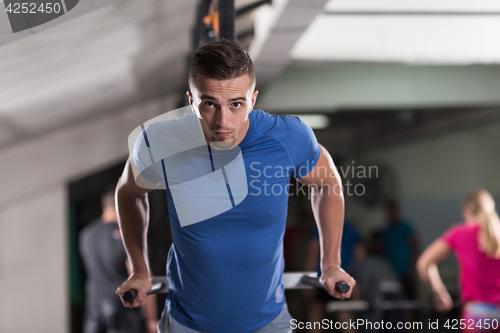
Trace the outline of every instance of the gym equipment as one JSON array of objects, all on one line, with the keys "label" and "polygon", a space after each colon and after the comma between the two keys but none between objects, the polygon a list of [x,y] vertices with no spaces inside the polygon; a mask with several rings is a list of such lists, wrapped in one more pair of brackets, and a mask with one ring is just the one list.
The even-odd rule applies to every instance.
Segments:
[{"label": "gym equipment", "polygon": [[[358,300],[350,300],[348,301],[329,301],[326,305],[326,311],[330,313],[342,311],[367,311],[380,310],[384,311],[389,310],[422,309],[430,309],[434,308],[434,304],[430,301],[408,300],[378,300],[374,301]],[[454,307],[461,307],[461,303],[458,301],[454,301]]]},{"label": "gym equipment", "polygon": [[[320,282],[316,272],[288,272],[283,274],[283,282],[285,290],[286,289],[323,288],[323,286]],[[157,276],[152,279],[153,284],[151,289],[148,293],[148,295],[158,293],[168,293],[168,283],[165,276]],[[122,294],[122,299],[129,303],[133,302],[137,295],[137,291],[132,289]],[[345,282],[338,282],[336,285],[337,292],[346,293],[350,291],[350,285]]]}]

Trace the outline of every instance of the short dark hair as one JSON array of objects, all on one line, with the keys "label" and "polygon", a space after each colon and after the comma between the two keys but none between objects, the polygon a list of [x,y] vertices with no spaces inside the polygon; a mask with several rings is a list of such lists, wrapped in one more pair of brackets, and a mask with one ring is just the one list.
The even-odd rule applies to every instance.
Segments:
[{"label": "short dark hair", "polygon": [[219,41],[208,43],[199,48],[193,55],[190,66],[188,79],[190,86],[194,83],[195,77],[202,76],[219,80],[227,80],[236,78],[245,75],[249,76],[252,86],[255,87],[256,79],[253,63],[248,54],[241,45],[236,42],[231,40],[224,39]]}]

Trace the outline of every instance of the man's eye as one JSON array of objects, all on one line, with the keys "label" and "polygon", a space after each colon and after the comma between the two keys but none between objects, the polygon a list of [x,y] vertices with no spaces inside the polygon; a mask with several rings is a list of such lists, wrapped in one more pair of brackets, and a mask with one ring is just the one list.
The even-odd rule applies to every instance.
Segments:
[{"label": "man's eye", "polygon": [[205,102],[205,105],[208,107],[213,107],[214,105],[214,103],[212,102]]},{"label": "man's eye", "polygon": [[234,104],[233,102],[233,107],[237,108],[241,106],[241,103],[239,102],[235,102]]}]

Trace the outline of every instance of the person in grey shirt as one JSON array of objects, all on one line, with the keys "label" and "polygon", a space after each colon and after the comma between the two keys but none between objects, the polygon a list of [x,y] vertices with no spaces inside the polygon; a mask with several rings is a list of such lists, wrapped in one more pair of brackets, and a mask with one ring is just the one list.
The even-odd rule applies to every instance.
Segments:
[{"label": "person in grey shirt", "polygon": [[86,300],[84,326],[84,333],[156,333],[157,320],[156,297],[150,295],[140,309],[136,308],[130,309],[123,306],[115,291],[128,277],[128,263],[126,253],[122,242],[115,209],[114,198],[115,185],[107,188],[103,194],[101,200],[103,211],[102,215],[83,229],[79,236],[80,253],[82,258],[87,276],[86,287]]},{"label": "person in grey shirt", "polygon": [[[394,325],[390,332],[400,332],[396,328],[396,323],[404,321],[404,312],[401,310],[389,310],[383,311],[377,307],[377,303],[382,301],[401,300],[405,299],[404,289],[395,271],[389,262],[382,254],[382,249],[380,237],[380,233],[374,233],[368,243],[359,243],[355,251],[355,260],[350,267],[350,272],[357,282],[361,299],[368,301],[375,307],[367,311],[358,312],[358,318],[373,322],[390,322]],[[359,329],[359,333],[378,332],[378,330],[373,330],[363,327]]]}]

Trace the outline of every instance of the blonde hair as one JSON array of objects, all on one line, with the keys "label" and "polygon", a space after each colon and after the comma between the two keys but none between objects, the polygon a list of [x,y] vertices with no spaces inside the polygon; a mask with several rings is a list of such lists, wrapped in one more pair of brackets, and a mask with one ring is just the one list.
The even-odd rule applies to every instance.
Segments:
[{"label": "blonde hair", "polygon": [[463,203],[463,207],[469,210],[472,214],[480,223],[480,233],[479,238],[480,248],[487,254],[492,257],[498,257],[500,253],[500,220],[495,208],[495,202],[490,193],[482,189],[470,193],[465,199]]}]

